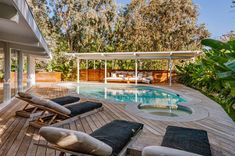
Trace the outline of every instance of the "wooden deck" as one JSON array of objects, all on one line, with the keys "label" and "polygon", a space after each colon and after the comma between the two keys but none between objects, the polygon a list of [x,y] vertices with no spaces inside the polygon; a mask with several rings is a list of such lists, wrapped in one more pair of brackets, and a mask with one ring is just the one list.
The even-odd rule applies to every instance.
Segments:
[{"label": "wooden deck", "polygon": [[[224,155],[235,155],[235,126],[234,122],[230,120],[220,107],[215,104],[208,109],[214,109],[208,117],[200,121],[186,122],[173,122],[157,121],[141,118],[125,110],[123,105],[117,105],[110,103],[104,103],[104,111],[79,119],[73,122],[62,125],[63,128],[82,131],[90,133],[98,128],[115,119],[122,119],[144,123],[144,128],[143,132],[133,145],[129,146],[128,153],[131,155],[139,155],[142,148],[149,145],[160,145],[166,128],[169,125],[181,126],[186,127],[202,129],[206,130],[208,133],[213,155],[219,156]],[[34,143],[47,144],[47,143],[43,138],[38,135],[38,130],[28,126],[29,119],[19,118],[21,117],[15,117],[15,111],[21,109],[26,103],[15,99],[9,105],[0,112],[0,156],[54,156],[59,155],[59,152],[54,150],[48,149],[34,145]],[[49,87],[37,87],[30,89],[34,92],[48,98],[56,97],[68,94],[68,90],[51,84]],[[206,105],[214,102],[199,93],[184,86],[183,90],[193,92],[202,98]]]}]

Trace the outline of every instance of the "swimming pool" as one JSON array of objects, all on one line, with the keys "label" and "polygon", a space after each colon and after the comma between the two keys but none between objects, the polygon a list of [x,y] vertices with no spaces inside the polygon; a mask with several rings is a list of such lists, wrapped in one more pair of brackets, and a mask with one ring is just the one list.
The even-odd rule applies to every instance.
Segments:
[{"label": "swimming pool", "polygon": [[191,114],[192,113],[190,109],[184,106],[180,106],[179,103],[187,101],[178,95],[172,92],[167,91],[163,89],[155,87],[139,85],[130,85],[110,84],[106,85],[102,84],[80,84],[76,88],[77,93],[84,96],[93,98],[104,99],[118,102],[125,103],[128,105],[137,105],[138,109],[141,111],[149,113],[149,114],[163,116],[174,117]]}]

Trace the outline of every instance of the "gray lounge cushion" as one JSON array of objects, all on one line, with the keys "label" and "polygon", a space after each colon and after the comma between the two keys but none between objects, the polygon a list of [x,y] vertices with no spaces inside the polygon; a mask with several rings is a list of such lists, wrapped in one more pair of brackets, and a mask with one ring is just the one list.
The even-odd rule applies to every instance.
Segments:
[{"label": "gray lounge cushion", "polygon": [[120,153],[130,141],[143,127],[144,125],[140,123],[133,122],[122,120],[113,120],[112,122],[108,123],[100,128],[91,133],[90,135],[95,138],[105,143],[111,147],[113,148],[112,156],[118,156]]},{"label": "gray lounge cushion", "polygon": [[64,149],[65,149],[76,152],[83,153],[100,156],[110,156],[112,153],[112,148],[108,145],[96,139],[85,133],[71,130],[53,127],[42,127],[39,132],[40,135],[44,137],[47,141]]},{"label": "gray lounge cushion", "polygon": [[77,103],[72,105],[66,106],[65,107],[71,111],[71,112],[70,116],[73,117],[84,113],[89,112],[102,107],[102,103],[89,101],[84,101],[86,102]]},{"label": "gray lounge cushion", "polygon": [[[60,105],[64,105],[77,102],[81,99],[80,98],[76,96],[71,96],[67,95],[69,96],[64,96],[51,99],[50,100]],[[33,98],[33,97],[37,97],[38,96],[30,93],[22,92],[18,92],[18,94],[20,97],[29,99],[29,100]]]},{"label": "gray lounge cushion", "polygon": [[58,104],[50,100],[49,100],[35,96],[33,96],[30,100],[34,103],[38,105],[40,105],[50,108],[59,112],[67,115],[71,114],[71,111],[65,107]]},{"label": "gray lounge cushion", "polygon": [[211,156],[210,144],[208,138],[207,132],[203,130],[197,129],[188,128],[172,126],[168,126],[161,145],[162,146],[173,148],[190,152],[206,156]]}]

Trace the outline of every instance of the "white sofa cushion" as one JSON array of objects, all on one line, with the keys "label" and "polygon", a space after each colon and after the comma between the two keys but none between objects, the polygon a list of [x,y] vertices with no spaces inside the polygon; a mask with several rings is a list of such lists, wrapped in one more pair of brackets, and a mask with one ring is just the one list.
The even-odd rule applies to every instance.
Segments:
[{"label": "white sofa cushion", "polygon": [[138,78],[142,78],[143,77],[143,73],[138,73]]},{"label": "white sofa cushion", "polygon": [[71,151],[83,153],[100,156],[110,156],[112,153],[112,148],[108,145],[94,138],[87,134],[82,132],[65,129],[53,127],[42,127],[39,132],[40,135],[44,137],[47,141],[64,149],[70,150]]},{"label": "white sofa cushion", "polygon": [[119,76],[120,78],[124,78],[125,76],[121,74]]},{"label": "white sofa cushion", "polygon": [[116,78],[117,76],[117,74],[115,73],[111,73],[111,77]]}]

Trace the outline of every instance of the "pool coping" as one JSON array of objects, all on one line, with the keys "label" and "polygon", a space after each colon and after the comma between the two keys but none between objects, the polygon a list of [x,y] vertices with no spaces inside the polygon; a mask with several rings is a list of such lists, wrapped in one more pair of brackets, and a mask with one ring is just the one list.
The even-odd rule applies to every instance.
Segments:
[{"label": "pool coping", "polygon": [[[93,98],[79,94],[77,95],[82,98],[103,102],[110,102],[114,104],[124,104],[125,106],[125,110],[129,112],[139,116],[140,117],[153,120],[164,121],[180,121],[182,122],[195,121],[203,119],[209,116],[209,112],[207,108],[206,109],[202,103],[202,100],[183,92],[170,87],[157,85],[142,84],[138,84],[138,86],[148,86],[158,88],[164,90],[168,92],[177,94],[179,95],[187,101],[185,102],[181,102],[180,105],[190,108],[192,112],[192,114],[188,115],[173,117],[162,116],[149,114],[149,113],[141,111],[136,107],[141,103],[131,102],[127,102],[129,103],[133,103],[128,105],[124,102],[119,102],[117,101],[98,98]],[[74,88],[76,86],[80,84],[76,83],[71,83],[68,82],[64,83],[62,83],[64,87],[64,85],[68,88],[69,88],[71,94],[77,94]],[[89,83],[85,82],[87,83],[80,83],[82,84],[86,84],[93,85],[91,84],[104,85],[101,83]],[[133,86],[136,84],[120,84],[121,85],[129,86]],[[120,85],[118,84],[120,83],[115,83],[115,85]],[[57,85],[62,85],[60,83]],[[111,84],[107,84],[105,85],[109,85]],[[70,84],[65,84],[68,83]]]}]

